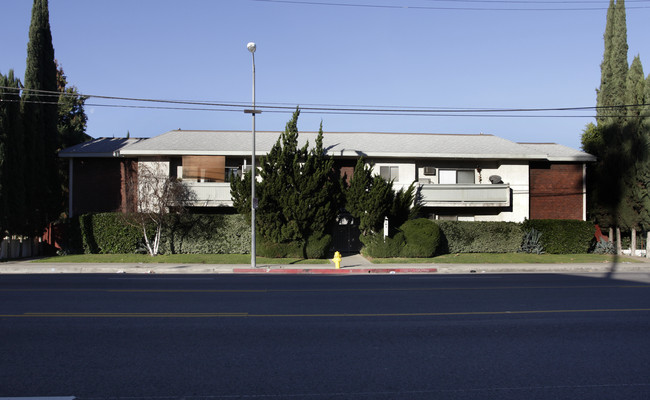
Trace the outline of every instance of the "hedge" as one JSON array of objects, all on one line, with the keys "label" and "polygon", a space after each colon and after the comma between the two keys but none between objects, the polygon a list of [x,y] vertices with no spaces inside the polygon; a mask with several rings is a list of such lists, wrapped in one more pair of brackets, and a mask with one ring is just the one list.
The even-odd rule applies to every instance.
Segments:
[{"label": "hedge", "polygon": [[[123,215],[118,213],[99,213],[97,214],[85,214],[79,217],[79,226],[81,239],[84,253],[114,254],[121,253],[135,253],[140,243],[142,242],[143,234],[140,228],[127,224],[123,218]],[[73,227],[77,224],[71,224]]]},{"label": "hedge", "polygon": [[555,254],[574,254],[587,253],[590,249],[593,243],[595,236],[595,227],[592,222],[575,220],[526,220],[522,225],[523,232],[527,232],[534,228],[541,233],[541,242],[546,253]]},{"label": "hedge", "polygon": [[442,241],[439,254],[452,253],[510,253],[517,252],[521,245],[524,233],[520,223],[511,222],[437,221],[436,221],[442,232]]},{"label": "hedge", "polygon": [[432,257],[437,251],[440,240],[440,228],[436,223],[428,219],[421,218],[408,221],[403,224],[399,229],[403,232],[406,244],[401,250],[400,256],[408,258],[423,258]]},{"label": "hedge", "polygon": [[[299,242],[275,243],[266,241],[263,237],[258,236],[259,239],[257,243],[256,250],[258,256],[273,258],[303,258],[303,244]],[[308,240],[305,249],[305,254],[308,259],[315,259],[324,258],[329,254],[332,241],[332,236],[328,234],[321,236],[311,236]]]},{"label": "hedge", "polygon": [[160,249],[161,254],[250,254],[251,237],[250,226],[246,218],[239,214],[182,214],[180,215],[170,215],[167,225],[162,234]]},{"label": "hedge", "polygon": [[[219,215],[187,214],[185,215],[170,215],[167,228],[163,231],[160,247],[160,254],[237,254],[250,253],[250,227],[244,217],[238,214],[230,215]],[[141,228],[128,224],[121,213],[99,213],[97,214],[86,214],[79,217],[78,227],[84,252],[106,254],[135,253],[140,248],[143,241],[143,236]],[[150,227],[152,233],[154,227]]]}]

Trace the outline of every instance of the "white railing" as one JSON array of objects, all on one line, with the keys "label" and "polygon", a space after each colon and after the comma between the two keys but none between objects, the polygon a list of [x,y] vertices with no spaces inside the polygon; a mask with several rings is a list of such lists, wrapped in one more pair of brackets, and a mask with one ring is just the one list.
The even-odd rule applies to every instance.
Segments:
[{"label": "white railing", "polygon": [[233,203],[230,192],[230,182],[212,182],[208,183],[202,182],[191,182],[183,181],[190,189],[193,192],[194,196],[193,206],[203,207],[224,206],[232,206]]},{"label": "white railing", "polygon": [[510,206],[510,186],[507,184],[422,184],[420,191],[424,206],[447,207],[505,207]]}]

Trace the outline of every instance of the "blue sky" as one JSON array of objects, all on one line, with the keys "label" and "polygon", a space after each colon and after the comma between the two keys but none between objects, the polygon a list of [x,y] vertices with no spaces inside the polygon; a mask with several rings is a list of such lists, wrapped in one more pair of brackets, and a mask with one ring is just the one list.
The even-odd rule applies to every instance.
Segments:
[{"label": "blue sky", "polygon": [[[330,0],[285,2],[246,0],[49,0],[50,20],[56,56],[72,84],[82,93],[105,96],[238,103],[251,102],[251,54],[245,49],[248,41],[256,42],[256,95],[258,104],[279,103],[290,106],[339,105],[402,108],[536,108],[587,107],[595,105],[595,90],[599,85],[607,0],[551,2],[547,1]],[[563,111],[515,113],[526,117],[470,116],[341,115],[318,111],[300,115],[299,130],[314,131],[322,120],[324,131],[411,132],[473,134],[494,134],[514,141],[555,142],[579,149],[581,132],[594,112]],[[252,117],[234,106],[235,111],[193,111],[99,106],[104,105],[151,106],[156,104],[91,98],[87,102],[88,134],[94,137],[142,137],[155,136],[174,129],[250,130]],[[23,78],[32,2],[28,0],[2,0],[0,73],[12,69]],[[650,1],[626,1],[630,62],[637,53],[650,73]],[[257,117],[257,130],[283,130],[290,113],[266,112]],[[158,104],[158,106],[189,107],[180,105]],[[383,8],[396,5],[415,8]],[[562,8],[578,8],[582,10],[556,10]]]}]

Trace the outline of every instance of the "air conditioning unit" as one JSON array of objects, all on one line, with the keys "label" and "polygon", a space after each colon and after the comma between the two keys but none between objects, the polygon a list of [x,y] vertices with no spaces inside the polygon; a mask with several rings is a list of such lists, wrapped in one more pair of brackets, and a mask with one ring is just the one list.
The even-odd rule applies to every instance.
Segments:
[{"label": "air conditioning unit", "polygon": [[430,175],[435,176],[436,174],[436,168],[434,167],[424,167],[424,175]]}]

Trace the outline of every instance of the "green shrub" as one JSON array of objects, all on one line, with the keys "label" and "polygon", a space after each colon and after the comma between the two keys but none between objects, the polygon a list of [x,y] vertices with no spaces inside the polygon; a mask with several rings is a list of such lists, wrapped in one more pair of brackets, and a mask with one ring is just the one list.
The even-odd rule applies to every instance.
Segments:
[{"label": "green shrub", "polygon": [[268,241],[259,235],[257,236],[256,251],[258,256],[273,258],[302,258],[303,251],[301,243],[294,242],[276,243]]},{"label": "green shrub", "polygon": [[442,232],[441,248],[439,253],[508,253],[517,252],[520,248],[524,234],[522,230],[521,224],[513,222],[461,221],[436,221]]},{"label": "green shrub", "polygon": [[399,229],[404,235],[406,244],[401,250],[400,256],[410,258],[424,258],[431,257],[435,254],[440,242],[440,229],[434,221],[427,219],[421,218],[405,222]]},{"label": "green shrub", "polygon": [[166,227],[162,233],[160,249],[162,254],[250,254],[251,237],[250,226],[245,217],[239,214],[229,214],[225,215],[219,214],[177,214],[168,216]]},{"label": "green shrub", "polygon": [[524,231],[531,231],[533,228],[542,233],[540,241],[546,252],[552,254],[571,254],[588,253],[594,239],[595,229],[593,223],[587,221],[573,220],[527,220],[522,224]]},{"label": "green shrub", "polygon": [[79,224],[84,253],[114,254],[117,253],[134,253],[139,245],[142,241],[143,235],[142,231],[137,227],[127,224],[120,213],[100,213],[96,214],[85,214],[79,217]]},{"label": "green shrub", "polygon": [[306,249],[306,254],[307,258],[312,259],[319,259],[326,258],[329,252],[332,241],[332,235],[327,234],[320,237],[315,235],[310,237],[307,244]]},{"label": "green shrub", "polygon": [[361,237],[364,246],[362,250],[362,255],[374,258],[390,258],[399,257],[405,244],[404,234],[402,232],[398,232],[393,238],[387,236],[384,240],[383,234],[380,233],[368,236]]}]

